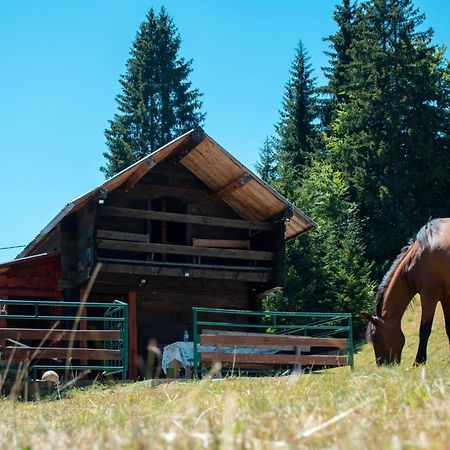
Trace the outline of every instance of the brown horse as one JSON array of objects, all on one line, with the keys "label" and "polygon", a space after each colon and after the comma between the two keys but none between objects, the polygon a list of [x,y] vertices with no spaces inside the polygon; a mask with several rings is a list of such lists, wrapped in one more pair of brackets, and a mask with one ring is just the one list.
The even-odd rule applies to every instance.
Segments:
[{"label": "brown horse", "polygon": [[401,319],[409,303],[416,293],[420,295],[422,311],[419,338],[419,344],[415,364],[425,363],[427,359],[427,346],[437,303],[441,302],[445,318],[446,331],[450,341],[450,218],[443,218],[430,221],[419,231],[414,242],[403,248],[384,278],[378,289],[376,299],[375,315],[365,314],[369,321],[368,338],[373,344],[377,364],[400,363],[402,350],[406,339],[401,329]]}]

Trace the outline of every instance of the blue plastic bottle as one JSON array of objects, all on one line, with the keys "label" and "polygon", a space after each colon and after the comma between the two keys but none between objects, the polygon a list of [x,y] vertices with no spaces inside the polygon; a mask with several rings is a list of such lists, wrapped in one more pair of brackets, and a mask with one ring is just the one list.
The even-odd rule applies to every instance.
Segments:
[{"label": "blue plastic bottle", "polygon": [[187,330],[185,330],[184,333],[184,342],[188,342],[189,340],[189,334]]}]

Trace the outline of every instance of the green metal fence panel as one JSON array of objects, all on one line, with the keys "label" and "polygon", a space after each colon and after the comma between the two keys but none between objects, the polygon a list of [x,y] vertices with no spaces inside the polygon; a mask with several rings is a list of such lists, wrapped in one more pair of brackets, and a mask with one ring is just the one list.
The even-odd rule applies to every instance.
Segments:
[{"label": "green metal fence panel", "polygon": [[[108,375],[120,373],[123,380],[127,379],[128,363],[128,304],[118,300],[106,303],[96,302],[73,302],[45,300],[0,300],[0,307],[5,306],[7,313],[0,316],[7,321],[7,329],[23,328],[25,322],[28,328],[52,329],[59,320],[68,328],[73,329],[74,324],[82,321],[96,325],[100,325],[101,329],[119,331],[119,340],[103,340],[103,348],[120,351],[120,360],[91,363],[72,365],[70,361],[57,361],[51,364],[32,363],[26,368],[32,378],[37,379],[37,370],[63,370],[67,373],[71,371],[82,371],[86,370],[104,373]],[[49,314],[48,307],[62,307],[63,314]],[[89,316],[81,315],[82,308],[89,308]],[[45,347],[45,342],[41,342],[40,346]],[[22,346],[28,346],[19,342]],[[7,360],[5,366],[9,366]]]},{"label": "green metal fence panel", "polygon": [[352,327],[352,314],[346,313],[292,312],[239,310],[193,307],[193,335],[194,357],[194,374],[199,375],[199,370],[201,358],[201,353],[200,341],[202,330],[212,328],[219,331],[242,331],[272,334],[293,335],[321,338],[328,337],[343,338],[347,339],[347,346],[346,355],[348,359],[348,363],[353,369],[354,361],[353,334]]}]

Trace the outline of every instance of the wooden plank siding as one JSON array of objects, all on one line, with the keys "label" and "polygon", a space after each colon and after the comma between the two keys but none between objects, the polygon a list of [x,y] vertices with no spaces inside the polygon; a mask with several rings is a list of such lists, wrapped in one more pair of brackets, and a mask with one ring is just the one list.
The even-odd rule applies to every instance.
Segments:
[{"label": "wooden plank siding", "polygon": [[177,245],[153,243],[147,243],[124,241],[97,239],[97,244],[99,249],[104,249],[145,253],[155,253],[181,255],[200,256],[216,258],[245,260],[256,261],[274,261],[274,252],[269,252],[220,248],[196,247],[181,245]]},{"label": "wooden plank siding", "polygon": [[167,221],[219,227],[252,230],[270,231],[273,227],[272,223],[266,222],[255,222],[243,220],[231,219],[216,217],[212,217],[197,215],[179,214],[167,212],[145,210],[129,208],[111,207],[106,206],[102,210],[103,215],[108,216],[141,219]]}]

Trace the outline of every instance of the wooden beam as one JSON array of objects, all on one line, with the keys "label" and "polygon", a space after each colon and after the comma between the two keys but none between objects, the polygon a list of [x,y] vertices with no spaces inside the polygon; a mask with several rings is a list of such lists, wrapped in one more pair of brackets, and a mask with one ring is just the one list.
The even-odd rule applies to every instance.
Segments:
[{"label": "wooden beam", "polygon": [[221,200],[226,197],[231,193],[245,185],[252,180],[252,176],[247,172],[246,172],[241,175],[233,180],[229,183],[213,193],[212,197],[217,200]]},{"label": "wooden beam", "polygon": [[100,271],[102,264],[101,262],[97,262],[92,273],[92,274],[89,279],[88,283],[86,287],[83,291],[80,301],[83,303],[86,302],[89,297],[91,291],[97,277]]},{"label": "wooden beam", "polygon": [[128,179],[120,186],[126,190],[133,187],[137,183],[150,171],[150,169],[156,165],[156,162],[152,159],[150,159],[138,165],[140,166],[128,177]]},{"label": "wooden beam", "polygon": [[274,243],[275,255],[274,264],[275,280],[276,286],[284,286],[284,272],[285,250],[285,238],[284,240],[286,226],[283,218],[274,224]]},{"label": "wooden beam", "polygon": [[128,325],[128,353],[129,357],[128,364],[128,378],[131,380],[137,380],[138,376],[138,369],[137,336],[137,293],[134,291],[130,291],[128,294],[128,316],[129,320]]},{"label": "wooden beam", "polygon": [[95,341],[120,340],[120,332],[112,330],[86,330],[54,329],[13,328],[6,328],[0,328],[0,338],[8,338],[17,340],[24,339],[51,341],[69,341],[73,332],[75,341]]},{"label": "wooden beam", "polygon": [[30,347],[5,347],[2,351],[3,358],[7,360],[10,358],[14,361],[30,359],[50,359],[54,358],[63,359],[78,359],[85,360],[89,359],[96,360],[121,360],[121,354],[120,350],[99,349],[83,348],[62,348]]},{"label": "wooden beam", "polygon": [[261,283],[270,282],[273,278],[273,274],[269,271],[263,269],[259,272],[254,271],[248,272],[233,270],[227,270],[223,269],[219,270],[209,269],[185,268],[181,268],[158,266],[145,266],[121,264],[110,264],[104,263],[102,271],[108,273],[116,273],[141,276],[176,277],[203,279],[228,280]]},{"label": "wooden beam", "polygon": [[[1,298],[0,301],[0,327],[7,327],[7,321],[5,317],[7,314],[7,306],[1,304]],[[4,339],[0,338],[0,347],[4,347],[6,345],[6,341]],[[6,300],[8,299],[8,296],[4,295],[2,295],[3,299]]]},{"label": "wooden beam", "polygon": [[26,288],[11,288],[7,287],[3,288],[0,287],[0,296],[31,297],[44,298],[48,298],[52,299],[54,295],[54,289],[48,289]]},{"label": "wooden beam", "polygon": [[201,344],[206,345],[242,346],[270,347],[287,346],[318,347],[329,347],[342,349],[346,349],[348,345],[347,339],[337,338],[318,338],[301,336],[273,335],[268,334],[250,335],[220,334],[201,334]]},{"label": "wooden beam", "polygon": [[176,162],[180,161],[188,154],[200,143],[207,137],[203,130],[199,127],[190,134],[183,143],[180,144],[176,150],[172,152],[169,158],[169,161]]},{"label": "wooden beam", "polygon": [[250,249],[250,240],[239,240],[217,239],[212,239],[192,238],[192,245],[195,247],[200,247],[223,248],[246,249]]},{"label": "wooden beam", "polygon": [[279,364],[296,365],[294,364],[308,365],[343,366],[348,364],[348,357],[340,355],[304,355],[266,354],[252,354],[234,353],[212,352],[201,353],[201,361],[215,362],[215,361],[240,364],[238,363],[267,364]]},{"label": "wooden beam", "polygon": [[148,234],[132,233],[128,232],[124,232],[105,230],[97,230],[97,238],[101,238],[108,239],[125,241],[144,242],[148,242],[149,238]]},{"label": "wooden beam", "polygon": [[106,206],[102,208],[102,212],[103,216],[121,217],[150,220],[155,220],[205,225],[228,228],[245,229],[250,230],[271,231],[273,228],[273,224],[268,222],[254,222],[243,220],[204,216],[154,211],[116,207],[108,207]]},{"label": "wooden beam", "polygon": [[143,253],[154,253],[199,256],[217,258],[236,259],[256,261],[274,261],[274,253],[272,252],[232,249],[219,249],[203,247],[195,247],[171,244],[144,243],[121,241],[116,241],[97,239],[97,245],[99,249],[103,249],[123,251]]},{"label": "wooden beam", "polygon": [[269,272],[273,271],[273,267],[265,267],[245,265],[215,264],[206,264],[174,262],[148,261],[140,259],[122,258],[99,258],[99,261],[106,263],[119,264],[125,264],[139,266],[154,266],[159,268],[166,267],[180,269],[201,269],[222,270],[238,272],[242,271],[245,272]]}]

